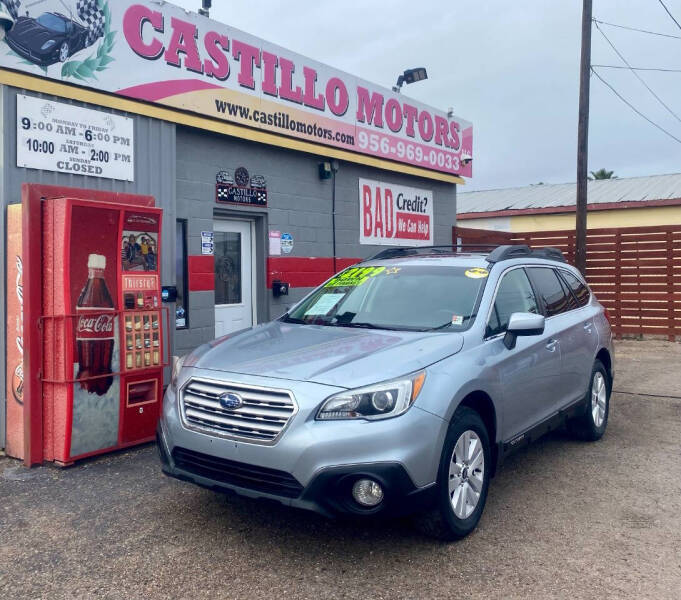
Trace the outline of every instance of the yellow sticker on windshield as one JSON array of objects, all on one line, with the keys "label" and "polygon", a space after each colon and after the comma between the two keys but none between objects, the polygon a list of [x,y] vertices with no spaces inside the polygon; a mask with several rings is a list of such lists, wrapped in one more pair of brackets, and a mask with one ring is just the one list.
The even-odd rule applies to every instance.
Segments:
[{"label": "yellow sticker on windshield", "polygon": [[363,285],[367,280],[378,275],[386,270],[386,267],[355,267],[342,272],[325,284],[325,287],[355,287]]},{"label": "yellow sticker on windshield", "polygon": [[477,279],[484,278],[488,277],[489,271],[483,268],[472,268],[465,271],[465,275],[470,278]]}]

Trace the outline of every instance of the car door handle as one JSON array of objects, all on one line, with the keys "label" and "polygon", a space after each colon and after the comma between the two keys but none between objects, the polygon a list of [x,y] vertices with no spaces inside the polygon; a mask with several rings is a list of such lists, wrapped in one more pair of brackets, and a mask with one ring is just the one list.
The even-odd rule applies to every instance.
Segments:
[{"label": "car door handle", "polygon": [[558,342],[558,340],[552,339],[547,342],[546,347],[550,352],[554,352],[556,349]]},{"label": "car door handle", "polygon": [[592,333],[591,332],[593,325],[591,322],[588,322],[584,324],[584,330],[590,333]]}]

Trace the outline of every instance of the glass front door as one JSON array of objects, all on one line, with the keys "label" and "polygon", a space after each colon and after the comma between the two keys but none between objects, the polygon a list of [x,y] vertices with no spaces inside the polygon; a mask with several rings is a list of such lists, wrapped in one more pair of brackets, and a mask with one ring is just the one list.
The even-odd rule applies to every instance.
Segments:
[{"label": "glass front door", "polygon": [[215,273],[215,332],[218,337],[253,325],[252,254],[252,223],[247,221],[231,220],[215,220],[214,231]]}]

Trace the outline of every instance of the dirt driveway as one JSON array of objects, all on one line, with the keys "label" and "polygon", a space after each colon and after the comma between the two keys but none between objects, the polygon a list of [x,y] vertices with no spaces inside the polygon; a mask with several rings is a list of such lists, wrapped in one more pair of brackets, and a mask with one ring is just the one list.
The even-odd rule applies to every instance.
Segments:
[{"label": "dirt driveway", "polygon": [[161,476],[153,446],[90,461],[65,470],[46,466],[28,471],[15,461],[0,458],[0,598],[479,598],[680,598],[681,590],[681,344],[630,341],[618,345],[617,376],[608,431],[601,443],[578,443],[563,434],[554,434],[509,459],[492,483],[486,511],[477,532],[462,542],[446,545],[421,536],[404,523],[349,525],[275,505],[225,497]]}]

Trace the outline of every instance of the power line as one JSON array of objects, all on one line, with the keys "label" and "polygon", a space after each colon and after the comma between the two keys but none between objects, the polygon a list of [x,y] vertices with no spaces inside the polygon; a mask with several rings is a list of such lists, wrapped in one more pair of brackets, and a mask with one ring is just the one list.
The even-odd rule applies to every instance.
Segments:
[{"label": "power line", "polygon": [[596,22],[596,27],[607,42],[619,57],[627,66],[635,76],[655,98],[677,121],[681,122],[681,118],[656,94],[639,74],[632,67],[622,54],[609,39]]},{"label": "power line", "polygon": [[628,69],[636,71],[653,71],[660,72],[681,73],[681,69],[654,68],[632,67],[625,66],[619,65],[614,65],[592,64],[593,67],[613,69]]},{"label": "power line", "polygon": [[674,140],[681,144],[681,139],[675,136],[659,125],[650,119],[640,111],[627,100],[609,83],[595,71],[592,67],[591,72],[604,84],[621,100],[637,114],[649,123],[661,131]]},{"label": "power line", "polygon": [[676,19],[667,7],[662,0],[658,0],[671,19],[672,19],[679,29],[681,29],[681,25]]},{"label": "power line", "polygon": [[681,39],[681,36],[672,35],[638,28],[616,24],[595,19],[593,19],[594,22],[605,25],[618,28],[637,32],[664,37],[676,39]]}]

